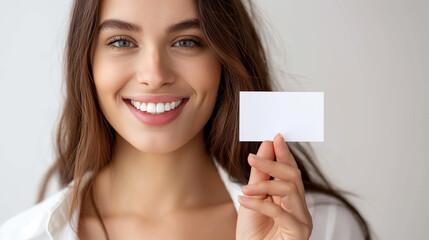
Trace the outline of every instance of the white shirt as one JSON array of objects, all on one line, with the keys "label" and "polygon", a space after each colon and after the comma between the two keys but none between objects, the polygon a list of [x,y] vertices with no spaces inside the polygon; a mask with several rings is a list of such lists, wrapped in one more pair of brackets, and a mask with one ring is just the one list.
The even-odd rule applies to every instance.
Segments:
[{"label": "white shirt", "polygon": [[[78,240],[77,234],[72,229],[68,220],[70,201],[72,190],[73,180],[68,186],[62,189],[57,193],[6,221],[0,228],[0,240]],[[352,213],[337,199],[327,195],[318,193],[306,193],[305,196],[308,208],[312,216],[313,224],[313,229],[310,240],[326,240],[337,239],[344,240],[348,239],[355,240],[359,240],[364,239],[363,234],[356,219]],[[226,171],[214,161],[220,176],[231,198],[238,213],[239,205],[237,197],[243,194],[241,190],[241,185],[230,180]],[[77,230],[78,216],[80,204],[79,203],[70,222],[73,227]]]}]

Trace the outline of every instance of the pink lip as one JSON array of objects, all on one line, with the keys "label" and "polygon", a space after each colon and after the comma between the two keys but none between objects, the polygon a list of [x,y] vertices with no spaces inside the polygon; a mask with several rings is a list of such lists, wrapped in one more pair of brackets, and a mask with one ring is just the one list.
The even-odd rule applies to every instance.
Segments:
[{"label": "pink lip", "polygon": [[184,98],[182,103],[178,107],[173,110],[168,111],[161,114],[155,114],[157,115],[147,113],[139,110],[135,108],[135,107],[131,105],[131,99],[141,102],[165,102],[176,101],[182,99],[181,97],[176,97],[164,95],[165,96],[140,96],[139,98],[135,97],[131,97],[130,99],[123,99],[126,104],[129,108],[133,115],[140,121],[144,123],[149,125],[158,126],[166,124],[174,120],[179,116],[185,105],[188,102],[189,98]]},{"label": "pink lip", "polygon": [[149,102],[158,103],[163,102],[161,103],[176,101],[182,99],[187,98],[189,97],[183,96],[164,95],[139,95],[141,96],[137,96],[127,97],[123,99],[129,99],[140,102],[144,102],[149,103]]}]

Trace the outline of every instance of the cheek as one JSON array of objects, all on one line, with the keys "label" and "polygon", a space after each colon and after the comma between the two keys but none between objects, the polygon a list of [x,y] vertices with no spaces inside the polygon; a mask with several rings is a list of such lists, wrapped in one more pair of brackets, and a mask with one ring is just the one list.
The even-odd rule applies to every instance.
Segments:
[{"label": "cheek", "polygon": [[212,100],[216,98],[221,75],[221,65],[219,61],[210,52],[201,58],[199,58],[189,64],[189,63],[184,66],[179,70],[182,74],[183,78],[192,87],[196,94],[197,101],[203,101]]},{"label": "cheek", "polygon": [[103,52],[98,54],[94,55],[93,64],[93,69],[94,81],[97,91],[98,96],[100,100],[100,104],[104,103],[103,102],[116,99],[118,91],[127,83],[132,76],[132,68],[129,67],[129,60],[125,59],[118,58],[114,58],[107,56],[103,55]]}]

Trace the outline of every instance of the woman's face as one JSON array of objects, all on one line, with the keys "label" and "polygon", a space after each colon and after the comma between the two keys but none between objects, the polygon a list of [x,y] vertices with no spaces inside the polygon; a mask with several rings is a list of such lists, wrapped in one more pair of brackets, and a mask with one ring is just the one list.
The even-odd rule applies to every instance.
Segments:
[{"label": "woman's face", "polygon": [[154,153],[164,153],[174,151],[187,143],[201,131],[212,113],[216,100],[221,74],[221,64],[212,50],[206,45],[206,41],[198,24],[196,7],[192,0],[104,0],[101,5],[98,37],[95,40],[91,59],[95,84],[102,111],[108,121],[120,136],[140,151]]}]

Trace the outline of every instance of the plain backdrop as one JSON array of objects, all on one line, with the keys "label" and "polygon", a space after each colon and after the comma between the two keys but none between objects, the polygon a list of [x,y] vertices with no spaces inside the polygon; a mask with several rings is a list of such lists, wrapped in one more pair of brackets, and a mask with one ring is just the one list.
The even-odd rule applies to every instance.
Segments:
[{"label": "plain backdrop", "polygon": [[[265,26],[264,43],[268,47],[276,80],[287,91],[325,91],[325,143],[310,143],[316,150],[319,165],[328,177],[336,186],[355,193],[360,197],[348,197],[362,213],[379,239],[399,240],[406,239],[429,239],[429,186],[429,158],[429,0],[356,0],[352,1],[334,0],[293,1],[289,0],[257,0],[256,5],[260,7]],[[62,101],[61,83],[62,79],[62,55],[71,4],[71,0],[30,0],[12,1],[0,0],[0,223],[34,204],[42,176],[53,161],[52,140]],[[57,184],[51,183],[48,196],[57,191]]]}]

